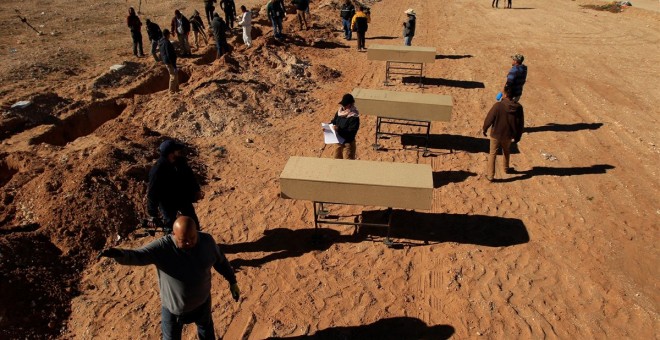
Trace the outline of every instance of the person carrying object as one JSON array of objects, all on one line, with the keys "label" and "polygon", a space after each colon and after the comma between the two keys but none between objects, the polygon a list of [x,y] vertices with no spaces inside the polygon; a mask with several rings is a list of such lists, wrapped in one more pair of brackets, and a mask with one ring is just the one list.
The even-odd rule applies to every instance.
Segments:
[{"label": "person carrying object", "polygon": [[208,38],[205,32],[205,26],[199,12],[195,9],[194,12],[190,19],[190,21],[193,33],[195,46],[198,51],[199,47],[199,40],[200,40],[199,36],[204,39],[206,45],[208,45]]},{"label": "person carrying object", "polygon": [[334,125],[334,129],[338,136],[344,139],[343,143],[336,144],[336,147],[334,151],[334,159],[356,159],[356,136],[360,126],[359,112],[356,106],[354,97],[350,94],[344,94],[339,104],[340,106],[334,116],[330,123]]},{"label": "person carrying object", "polygon": [[244,42],[249,49],[252,45],[251,31],[252,25],[252,17],[251,12],[247,10],[246,6],[242,5],[240,8],[242,13],[238,25],[242,28],[243,34],[243,38]]}]

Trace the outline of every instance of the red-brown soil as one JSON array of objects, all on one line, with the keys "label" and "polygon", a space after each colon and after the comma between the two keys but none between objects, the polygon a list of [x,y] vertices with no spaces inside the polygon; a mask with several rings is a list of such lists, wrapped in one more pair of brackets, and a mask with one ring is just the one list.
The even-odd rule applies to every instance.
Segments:
[{"label": "red-brown soil", "polygon": [[[402,44],[400,23],[408,6],[418,13],[418,28],[413,45],[437,47],[439,56],[427,69],[424,88],[397,76],[384,87],[384,63],[371,61],[356,50],[356,41],[343,41],[335,1],[312,1],[313,30],[298,32],[294,15],[285,20],[285,42],[275,41],[263,13],[255,18],[254,47],[246,50],[238,36],[231,37],[232,54],[215,61],[214,46],[204,46],[191,58],[180,60],[181,93],[168,95],[166,69],[149,58],[133,58],[125,18],[128,6],[138,1],[0,1],[0,17],[8,26],[0,41],[0,264],[0,338],[159,338],[160,303],[155,269],[121,266],[95,256],[104,246],[137,247],[154,239],[136,228],[144,214],[147,173],[157,157],[157,145],[168,137],[184,142],[206,196],[196,207],[203,229],[215,237],[237,270],[243,298],[235,304],[222,277],[214,274],[213,303],[216,331],[228,338],[412,338],[621,338],[650,339],[658,337],[658,233],[660,216],[658,126],[660,63],[660,13],[632,7],[616,14],[582,8],[588,1],[515,0],[513,10],[492,9],[489,1],[368,1],[372,15],[367,44]],[[330,119],[341,95],[356,87],[452,95],[454,103],[452,122],[432,125],[432,157],[402,147],[415,145],[415,140],[394,138],[384,141],[386,151],[372,150],[375,117],[363,116],[358,141],[358,159],[431,164],[434,172],[434,202],[432,211],[395,211],[393,236],[399,247],[385,248],[382,228],[325,228],[325,243],[311,244],[312,203],[280,199],[278,176],[290,155],[331,157],[330,148],[322,149],[319,124]],[[483,178],[488,142],[479,133],[484,117],[502,86],[513,53],[524,53],[530,71],[523,98],[527,129],[511,161],[519,174],[496,174],[500,180],[492,184]],[[175,7],[187,14],[202,7],[202,1],[143,1],[143,19],[150,18],[165,28]],[[384,213],[379,207],[338,207],[337,212],[375,220]],[[15,7],[44,35],[39,36],[15,18]],[[10,108],[19,99],[33,102],[23,110]],[[185,338],[195,338],[194,326],[185,328]],[[125,63],[122,71],[109,72],[110,65]],[[244,3],[256,9],[264,4],[251,0]]]}]

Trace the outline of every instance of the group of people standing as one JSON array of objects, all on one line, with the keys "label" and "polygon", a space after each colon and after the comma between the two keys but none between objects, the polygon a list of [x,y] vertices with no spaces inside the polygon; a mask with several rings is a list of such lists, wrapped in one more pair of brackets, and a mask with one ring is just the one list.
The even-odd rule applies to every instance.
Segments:
[{"label": "group of people standing", "polygon": [[[179,11],[175,10],[169,29],[161,30],[160,26],[149,19],[146,20],[146,31],[151,44],[151,54],[156,62],[163,62],[168,70],[170,77],[169,89],[171,93],[178,92],[178,81],[177,54],[170,40],[171,37],[177,38],[181,51],[179,55],[183,57],[193,56],[189,39],[190,33],[193,33],[195,49],[199,49],[202,41],[208,46],[209,38],[206,33],[206,26],[203,19],[196,9],[189,19]],[[216,11],[214,5],[218,0],[205,0],[205,11],[206,19],[215,40],[217,53],[217,58],[228,52],[227,36],[233,28],[235,19],[243,31],[243,39],[248,48],[252,46],[251,31],[251,13],[245,6],[241,6],[241,17],[236,17],[235,5],[234,0],[221,0],[220,5],[225,15],[224,21]],[[130,7],[127,19],[127,25],[130,29],[133,42],[133,52],[136,57],[144,57],[141,30],[142,24],[133,7]]]}]

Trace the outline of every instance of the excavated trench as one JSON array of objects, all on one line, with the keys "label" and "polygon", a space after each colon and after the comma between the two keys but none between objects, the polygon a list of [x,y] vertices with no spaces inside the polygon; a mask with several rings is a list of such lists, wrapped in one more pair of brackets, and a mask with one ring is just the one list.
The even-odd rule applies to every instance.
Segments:
[{"label": "excavated trench", "polygon": [[71,114],[61,119],[57,124],[53,125],[44,133],[32,139],[29,144],[45,143],[50,145],[63,146],[79,138],[90,134],[106,122],[119,116],[128,105],[114,100],[107,100],[109,101],[96,102],[78,110]]},{"label": "excavated trench", "polygon": [[[104,100],[106,101],[94,102],[68,115],[66,115],[43,133],[31,139],[29,144],[37,144],[44,143],[57,146],[63,146],[81,137],[87,136],[92,133],[105,123],[118,117],[126,108],[127,104],[115,99]],[[124,94],[121,98],[131,98],[136,95],[147,95],[167,90],[169,86],[169,75],[165,69],[161,69],[158,73],[151,76],[141,83]],[[190,73],[185,70],[179,69],[179,83],[183,84],[188,82],[190,78]]]},{"label": "excavated trench", "polygon": [[4,187],[12,178],[18,171],[9,166],[5,161],[0,161],[0,188]]}]

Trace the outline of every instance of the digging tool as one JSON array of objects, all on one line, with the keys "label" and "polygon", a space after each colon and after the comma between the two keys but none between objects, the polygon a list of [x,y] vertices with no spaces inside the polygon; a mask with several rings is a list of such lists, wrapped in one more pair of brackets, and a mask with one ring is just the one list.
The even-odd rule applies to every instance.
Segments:
[{"label": "digging tool", "polygon": [[142,0],[139,0],[139,4],[137,14],[141,14],[141,6]]},{"label": "digging tool", "polygon": [[18,18],[29,27],[35,31],[38,35],[43,35],[43,32],[39,31],[28,22],[26,17],[23,17],[18,9],[15,9]]}]

